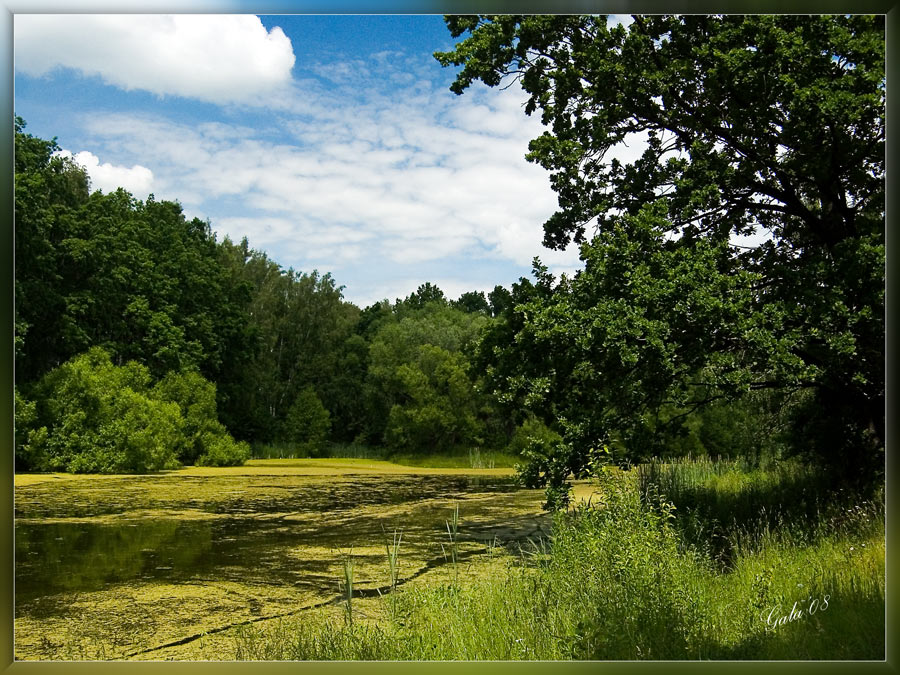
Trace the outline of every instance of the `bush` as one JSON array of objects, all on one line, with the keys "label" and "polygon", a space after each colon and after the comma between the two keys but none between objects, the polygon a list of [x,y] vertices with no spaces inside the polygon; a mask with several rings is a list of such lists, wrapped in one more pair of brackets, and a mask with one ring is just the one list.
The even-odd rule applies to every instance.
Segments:
[{"label": "bush", "polygon": [[250,457],[250,445],[245,442],[236,442],[231,436],[224,432],[224,427],[222,433],[204,432],[201,439],[201,445],[205,449],[204,453],[197,458],[196,464],[200,466],[240,466]]},{"label": "bush", "polygon": [[47,428],[47,435],[40,452],[31,452],[30,468],[40,471],[99,472],[144,472],[177,467],[176,451],[182,439],[180,431],[183,422],[177,405],[151,399],[146,392],[151,379],[148,369],[134,362],[118,367],[113,365],[108,354],[102,348],[93,348],[89,352],[75,357],[47,374],[36,387],[38,424]]},{"label": "bush", "polygon": [[134,472],[143,473],[156,470],[175,468],[179,465],[175,451],[183,442],[181,431],[183,422],[176,404],[155,400],[129,389],[123,389],[110,400],[112,417],[97,429],[95,449],[91,452],[82,452],[73,458],[66,469],[73,472],[114,473]]},{"label": "bush", "polygon": [[531,440],[536,439],[542,443],[550,444],[561,441],[561,436],[535,417],[529,415],[515,430],[506,451],[517,456],[521,456],[524,450],[528,447]]},{"label": "bush", "polygon": [[216,388],[214,384],[206,380],[197,371],[169,372],[152,388],[152,394],[155,398],[177,404],[182,417],[181,438],[178,451],[178,459],[183,463],[209,465],[239,465],[249,457],[249,447],[243,448],[229,436],[226,429],[218,420],[216,402]]},{"label": "bush", "polygon": [[40,461],[39,456],[46,442],[47,430],[43,427],[36,428],[37,416],[36,403],[28,400],[15,387],[14,392],[15,407],[14,414],[15,471],[27,471],[33,464]]},{"label": "bush", "polygon": [[135,362],[116,367],[103,349],[96,347],[48,373],[35,388],[36,406],[21,397],[17,397],[17,463],[30,470],[111,473],[134,472],[138,473],[175,468],[183,462],[210,465],[234,465],[243,463],[250,455],[248,444],[235,442],[217,418],[215,387],[196,372],[170,373],[153,386],[149,369]]}]

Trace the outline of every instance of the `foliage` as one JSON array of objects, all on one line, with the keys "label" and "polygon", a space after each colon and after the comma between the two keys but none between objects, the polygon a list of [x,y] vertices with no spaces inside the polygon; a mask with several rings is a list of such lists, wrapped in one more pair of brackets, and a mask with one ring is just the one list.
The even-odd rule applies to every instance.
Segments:
[{"label": "foliage", "polygon": [[433,302],[414,312],[405,307],[392,321],[384,323],[373,337],[369,349],[367,388],[371,420],[382,420],[382,426],[372,428],[372,436],[384,438],[393,448],[431,452],[450,449],[457,445],[479,443],[483,425],[479,420],[479,398],[467,373],[463,349],[478,335],[488,318],[476,313],[466,313],[439,302]]},{"label": "foliage", "polygon": [[451,302],[451,306],[466,312],[479,312],[490,315],[491,309],[490,305],[483,291],[476,292],[472,291],[461,294],[457,300]]},{"label": "foliage", "polygon": [[537,418],[531,416],[525,418],[521,424],[516,427],[507,449],[511,453],[520,457],[531,443],[533,439],[537,440],[539,444],[543,445],[556,443],[562,440],[560,436]]},{"label": "foliage", "polygon": [[[464,37],[452,51],[434,55],[442,64],[463,66],[451,89],[460,94],[477,79],[492,87],[515,77],[529,96],[525,113],[539,111],[548,131],[531,143],[528,158],[549,170],[560,208],[545,224],[545,245],[562,248],[572,241],[581,243],[585,268],[572,279],[555,280],[537,263],[535,288],[520,288],[520,298],[494,336],[485,339],[482,360],[493,390],[540,415],[562,433],[566,441],[537,454],[531,477],[560,491],[566,476],[588,473],[593,451],[608,446],[614,460],[625,461],[658,453],[682,433],[685,417],[713,402],[736,399],[754,390],[811,390],[795,426],[793,449],[831,465],[835,474],[874,484],[884,465],[884,16],[635,16],[632,24],[609,26],[604,16],[447,17],[452,36]],[[641,156],[628,164],[607,155],[613,147],[638,139],[646,142]],[[764,234],[764,242],[745,248],[735,236]]]},{"label": "foliage", "polygon": [[445,451],[460,445],[479,444],[479,426],[473,405],[474,391],[462,357],[435,345],[425,344],[419,346],[414,358],[398,367],[394,374],[402,401],[393,405],[388,418],[387,439],[389,445],[402,450],[429,450],[435,452]]},{"label": "foliage", "polygon": [[46,440],[46,427],[35,428],[37,417],[36,403],[27,399],[20,393],[19,388],[14,388],[14,447],[15,467],[17,471],[25,470],[31,462],[38,460],[39,454]]},{"label": "foliage", "polygon": [[[345,391],[330,378],[339,374],[339,362],[348,356],[339,349],[350,337],[360,310],[342,300],[342,290],[329,274],[321,275],[315,271],[309,274],[283,269],[264,253],[250,249],[246,238],[238,245],[227,239],[221,245],[223,263],[250,289],[249,314],[249,329],[255,337],[255,345],[249,362],[238,372],[231,373],[225,392],[227,400],[222,407],[226,425],[240,437],[260,442],[280,441],[279,434],[289,409],[301,390],[313,385],[327,407],[338,411],[342,417],[352,418],[355,408],[347,399],[353,397],[353,390]],[[346,350],[352,352],[354,345],[349,345]]]},{"label": "foliage", "polygon": [[[252,335],[248,320],[249,287],[220,262],[220,251],[208,222],[186,219],[178,203],[157,200],[151,195],[144,203],[120,189],[108,194],[90,191],[85,170],[59,154],[57,144],[24,133],[25,121],[16,118],[16,385],[30,392],[44,375],[92,347],[102,347],[118,366],[130,360],[146,366],[153,377],[162,378],[167,373],[193,369],[207,379],[224,383],[226,405],[230,372],[241,372],[252,351]],[[197,445],[198,429],[193,428],[194,449],[185,451],[190,462],[202,451]]]},{"label": "foliage", "polygon": [[56,154],[60,150],[55,140],[47,141],[24,133],[25,121],[15,117],[15,256],[17,269],[15,291],[16,308],[15,325],[16,382],[30,379],[36,373],[47,372],[32,363],[46,363],[58,350],[58,336],[63,334],[66,304],[58,268],[60,263],[59,243],[66,237],[67,215],[87,200],[90,184],[86,171],[72,161]]},{"label": "foliage", "polygon": [[495,317],[499,316],[511,308],[512,293],[503,286],[497,285],[488,295],[488,299],[490,303],[491,311],[491,315]]},{"label": "foliage", "polygon": [[303,453],[307,453],[313,456],[319,456],[323,450],[323,446],[331,427],[331,421],[329,413],[311,387],[306,387],[301,391],[288,411],[281,436],[286,441],[292,443]]},{"label": "foliage", "polygon": [[[377,303],[362,311],[342,298],[342,289],[331,276],[285,269],[247,242],[217,241],[208,222],[186,219],[176,202],[136,199],[124,190],[91,193],[85,170],[58,154],[57,144],[26,135],[24,121],[16,119],[16,387],[39,405],[37,382],[56,367],[94,347],[103,347],[117,367],[132,360],[147,368],[157,384],[140,394],[178,404],[185,427],[175,455],[183,462],[239,460],[246,450],[230,446],[223,433],[258,444],[284,445],[303,437],[308,451],[319,452],[323,442],[384,444],[392,408],[396,445],[408,450],[418,443],[436,447],[483,441],[498,449],[507,442],[512,426],[499,418],[487,398],[478,394],[468,374],[469,355],[463,352],[506,296],[499,285],[488,297],[475,291],[449,303],[441,289],[427,281],[403,301]],[[17,449],[21,464],[30,431],[36,433],[32,456],[41,448],[41,425],[26,431],[28,404],[23,402]],[[446,354],[419,352],[425,346],[440,347]],[[317,400],[311,408],[304,402],[311,391]],[[415,384],[424,376],[426,387]]]},{"label": "foliage", "polygon": [[236,444],[216,418],[215,387],[196,373],[170,374],[153,386],[149,368],[132,361],[117,367],[103,348],[95,347],[48,373],[34,388],[35,404],[30,405],[22,399],[21,431],[27,434],[27,443],[19,445],[19,465],[28,470],[106,473],[142,473],[179,466],[181,462],[214,465],[239,465],[250,456],[247,444]]},{"label": "foliage", "polygon": [[196,464],[200,466],[240,466],[250,457],[250,447],[248,443],[243,441],[235,441],[222,427],[218,432],[206,431],[201,435],[200,444],[204,451],[196,460]]},{"label": "foliage", "polygon": [[752,392],[733,402],[719,401],[704,407],[686,425],[689,429],[689,435],[695,437],[687,442],[692,446],[674,456],[706,454],[711,457],[745,458],[758,467],[788,456],[793,437],[792,426],[793,418],[810,397],[810,391],[805,389],[788,395],[772,390],[763,390]]},{"label": "foliage", "polygon": [[[168,371],[196,367],[206,376],[216,378],[229,359],[240,358],[246,351],[240,288],[233,284],[218,261],[215,239],[208,223],[196,219],[186,220],[178,203],[156,201],[152,195],[143,203],[121,189],[105,195],[100,192],[70,196],[59,191],[71,188],[73,181],[46,184],[66,162],[57,156],[23,151],[17,154],[16,205],[17,233],[17,320],[20,325],[16,372],[19,383],[33,382],[53,367],[92,346],[102,346],[118,360],[139,360],[158,377]],[[17,146],[36,145],[36,139],[18,132]]]},{"label": "foliage", "polygon": [[398,300],[396,304],[403,307],[413,310],[423,309],[427,304],[431,303],[446,304],[446,299],[442,290],[428,281],[421,285],[403,301]]},{"label": "foliage", "polygon": [[36,387],[35,397],[38,402],[38,424],[47,429],[46,441],[41,448],[34,448],[27,461],[31,470],[109,473],[130,472],[141,473],[177,466],[176,454],[182,440],[180,433],[182,421],[178,405],[149,398],[147,392],[151,377],[148,369],[135,362],[129,362],[122,366],[114,366],[106,352],[99,348],[93,348],[85,354],[75,357],[47,374]]},{"label": "foliage", "polygon": [[352,442],[358,438],[362,440],[369,425],[367,416],[365,383],[369,362],[369,344],[363,336],[353,333],[338,346],[333,370],[325,381],[320,385],[323,400],[327,400],[330,414],[333,421],[331,426],[333,439],[338,442]]},{"label": "foliage", "polygon": [[239,465],[249,458],[249,446],[245,443],[236,443],[218,419],[216,401],[216,386],[194,371],[178,372],[168,372],[150,391],[153,398],[178,404],[182,419],[181,434],[184,440],[176,456],[182,463],[212,466],[224,466]]}]

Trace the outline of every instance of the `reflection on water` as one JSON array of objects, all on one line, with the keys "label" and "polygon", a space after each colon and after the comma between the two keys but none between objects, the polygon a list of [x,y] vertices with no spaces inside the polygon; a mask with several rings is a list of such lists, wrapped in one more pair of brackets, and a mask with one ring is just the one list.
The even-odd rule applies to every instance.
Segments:
[{"label": "reflection on water", "polygon": [[[221,476],[211,477],[168,476],[123,478],[99,487],[88,480],[16,491],[16,607],[40,597],[60,593],[91,592],[128,582],[229,580],[299,586],[334,585],[328,570],[344,548],[380,545],[386,531],[402,528],[406,552],[427,558],[442,535],[450,504],[462,502],[461,515],[469,517],[469,526],[460,533],[471,540],[485,541],[502,527],[507,538],[534,528],[534,521],[509,508],[526,493],[516,488],[511,478],[456,476],[357,476],[340,478],[265,476]],[[320,553],[305,556],[303,552],[313,547]]]}]

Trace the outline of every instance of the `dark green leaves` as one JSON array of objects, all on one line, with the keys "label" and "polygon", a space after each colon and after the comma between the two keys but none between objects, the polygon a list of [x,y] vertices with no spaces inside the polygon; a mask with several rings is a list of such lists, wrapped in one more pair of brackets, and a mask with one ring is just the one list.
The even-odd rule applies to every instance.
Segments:
[{"label": "dark green leaves", "polygon": [[[531,143],[528,159],[546,168],[560,207],[545,223],[545,245],[558,248],[596,236],[581,248],[585,270],[556,285],[536,266],[537,287],[520,286],[515,309],[483,340],[479,360],[498,399],[511,406],[526,405],[562,433],[565,443],[533,453],[540,479],[558,488],[565,475],[581,471],[590,448],[609,441],[615,458],[634,459],[659,451],[692,411],[760,389],[814,388],[810,413],[802,426],[816,442],[796,444],[831,462],[842,455],[869,475],[884,443],[884,18],[880,16],[660,16],[634,17],[630,26],[609,28],[605,17],[484,17],[450,22],[454,36],[467,35],[452,52],[436,55],[440,63],[462,65],[453,89],[459,93],[477,78],[492,86],[516,78],[529,97],[525,112],[540,111],[547,131]],[[609,156],[616,146],[638,138],[647,144],[641,155],[626,164]],[[763,240],[743,249],[732,245],[733,236],[755,233]],[[812,428],[832,429],[836,419],[842,432],[812,433]]]}]

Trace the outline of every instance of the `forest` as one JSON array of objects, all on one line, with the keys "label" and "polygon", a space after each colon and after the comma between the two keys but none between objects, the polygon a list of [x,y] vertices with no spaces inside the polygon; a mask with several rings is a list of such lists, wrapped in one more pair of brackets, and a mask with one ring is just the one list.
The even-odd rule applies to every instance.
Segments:
[{"label": "forest", "polygon": [[322,456],[330,446],[353,444],[394,452],[439,453],[478,447],[502,450],[514,442],[522,421],[501,410],[480,387],[479,377],[471,367],[471,351],[480,333],[509,307],[511,293],[499,285],[489,294],[470,292],[453,301],[427,281],[405,299],[387,300],[361,309],[343,299],[341,286],[330,275],[286,269],[244,241],[217,240],[208,222],[186,220],[178,203],[135,198],[122,189],[109,194],[91,190],[85,169],[56,154],[56,143],[26,134],[24,120],[16,119],[16,470],[95,472],[146,472],[184,464],[233,465],[275,445],[299,456]]}]

